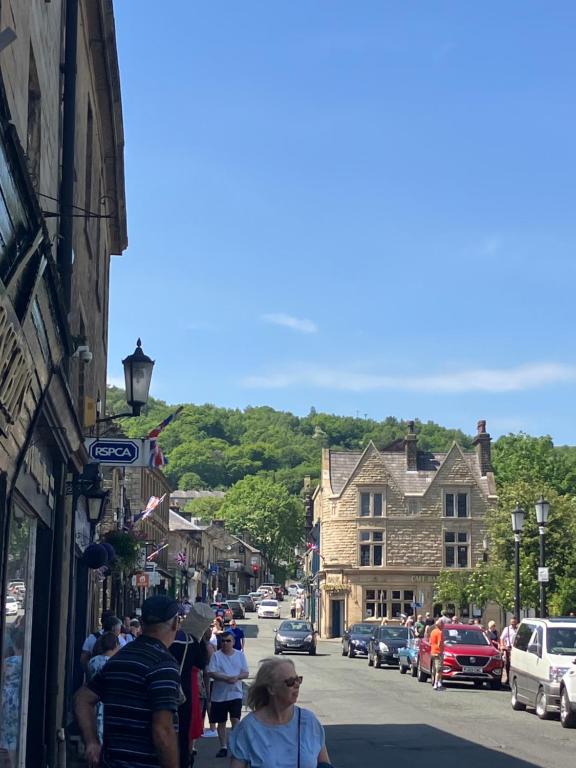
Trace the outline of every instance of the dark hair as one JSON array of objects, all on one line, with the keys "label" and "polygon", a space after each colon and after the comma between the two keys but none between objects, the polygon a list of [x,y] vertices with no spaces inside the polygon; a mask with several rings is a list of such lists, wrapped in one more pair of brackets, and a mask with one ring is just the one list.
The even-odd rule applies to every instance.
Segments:
[{"label": "dark hair", "polygon": [[141,626],[141,624],[139,620],[137,619],[131,619],[129,624],[131,628],[132,627],[136,627],[140,628]]},{"label": "dark hair", "polygon": [[104,633],[112,632],[113,630],[122,625],[122,621],[118,617],[113,614],[109,614],[104,618],[102,622],[102,626]]},{"label": "dark hair", "polygon": [[113,650],[119,646],[119,640],[117,635],[113,632],[106,632],[98,638],[94,646],[93,653],[94,656],[102,654]]},{"label": "dark hair", "polygon": [[229,630],[225,630],[222,634],[222,639],[226,638],[230,638],[235,641],[235,637],[234,633]]}]

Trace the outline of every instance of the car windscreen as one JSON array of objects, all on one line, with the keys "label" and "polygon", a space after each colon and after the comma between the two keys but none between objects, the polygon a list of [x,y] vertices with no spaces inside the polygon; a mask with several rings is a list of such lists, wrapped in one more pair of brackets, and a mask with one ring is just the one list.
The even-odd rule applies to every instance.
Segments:
[{"label": "car windscreen", "polygon": [[387,627],[385,628],[381,628],[380,633],[380,637],[384,639],[400,639],[404,640],[408,638],[409,634],[408,629],[404,627]]},{"label": "car windscreen", "polygon": [[444,640],[446,645],[463,645],[486,646],[491,644],[481,630],[453,629],[444,629]]},{"label": "car windscreen", "polygon": [[261,601],[260,605],[264,607],[277,607],[278,603],[274,600],[264,600],[262,601]]},{"label": "car windscreen", "polygon": [[291,631],[298,632],[312,632],[312,626],[308,622],[300,621],[283,621],[279,628],[279,632],[287,632]]},{"label": "car windscreen", "polygon": [[227,609],[229,608],[228,603],[227,603],[221,602],[223,603],[214,603],[209,606],[213,609]]},{"label": "car windscreen", "polygon": [[236,608],[239,607],[240,603],[239,601],[235,600],[233,601],[228,601],[228,606],[232,608]]},{"label": "car windscreen", "polygon": [[552,654],[576,656],[576,626],[572,627],[549,627],[547,633],[547,651]]},{"label": "car windscreen", "polygon": [[374,629],[371,625],[363,624],[357,624],[351,626],[350,630],[350,634],[369,635],[373,635]]}]

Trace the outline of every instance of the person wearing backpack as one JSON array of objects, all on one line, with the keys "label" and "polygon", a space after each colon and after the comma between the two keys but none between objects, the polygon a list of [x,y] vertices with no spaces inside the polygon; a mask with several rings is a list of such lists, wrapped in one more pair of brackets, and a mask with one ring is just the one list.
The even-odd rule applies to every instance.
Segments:
[{"label": "person wearing backpack", "polygon": [[83,670],[87,672],[88,668],[88,664],[93,654],[94,647],[98,639],[106,632],[112,632],[118,637],[120,646],[123,647],[126,643],[125,639],[121,636],[122,623],[120,619],[109,611],[102,614],[101,622],[102,627],[99,631],[93,632],[86,638],[83,644],[80,659]]}]

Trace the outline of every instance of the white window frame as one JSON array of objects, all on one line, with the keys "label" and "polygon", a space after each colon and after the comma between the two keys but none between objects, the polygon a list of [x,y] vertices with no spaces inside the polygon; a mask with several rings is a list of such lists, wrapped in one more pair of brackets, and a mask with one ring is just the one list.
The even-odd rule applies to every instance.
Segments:
[{"label": "white window frame", "polygon": [[[464,570],[470,568],[471,550],[471,536],[469,531],[460,529],[451,529],[445,528],[442,533],[442,553],[443,567],[452,570]],[[465,545],[467,549],[467,562],[466,566],[460,566],[458,560],[458,548]],[[451,547],[454,551],[454,563],[451,565],[448,564],[446,555],[447,547]],[[446,534],[453,533],[455,537],[455,542],[446,542]],[[459,535],[466,535],[466,541],[459,541]]]},{"label": "white window frame", "polygon": [[[379,568],[384,566],[386,561],[385,536],[384,531],[380,529],[359,529],[358,534],[358,567],[363,568]],[[370,547],[370,561],[368,565],[362,564],[361,551],[362,553],[362,546],[366,546]],[[377,565],[374,565],[374,546],[380,546],[382,550],[381,564]],[[380,533],[382,536],[382,541],[374,541],[374,533]],[[361,535],[363,534],[369,534],[370,538],[367,540],[361,540]]]},{"label": "white window frame", "polygon": [[[469,487],[448,487],[443,489],[442,500],[442,515],[445,519],[452,520],[461,520],[470,519],[471,515],[471,503],[470,505],[471,495]],[[466,516],[458,516],[458,495],[466,495]],[[454,515],[451,516],[447,515],[447,496],[450,494],[454,496]]]},{"label": "white window frame", "polygon": [[[379,520],[386,517],[387,497],[386,491],[387,487],[385,486],[372,486],[368,487],[358,487],[357,510],[357,516],[362,519],[375,519]],[[382,497],[382,515],[374,515],[374,495],[379,493]],[[369,515],[362,515],[362,494],[370,494],[369,509]]]}]

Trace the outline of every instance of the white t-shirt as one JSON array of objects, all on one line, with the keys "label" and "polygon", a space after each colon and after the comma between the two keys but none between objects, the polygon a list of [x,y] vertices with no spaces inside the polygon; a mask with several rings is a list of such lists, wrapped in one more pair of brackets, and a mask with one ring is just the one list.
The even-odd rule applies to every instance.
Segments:
[{"label": "white t-shirt", "polygon": [[[235,677],[243,673],[248,673],[247,661],[244,653],[234,650],[233,654],[227,655],[220,651],[215,652],[210,661],[208,668],[208,673],[214,672],[215,673]],[[234,683],[227,683],[222,681],[214,680],[212,689],[211,700],[218,702],[243,698],[243,689],[241,680]]]}]

